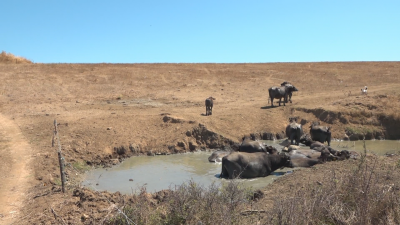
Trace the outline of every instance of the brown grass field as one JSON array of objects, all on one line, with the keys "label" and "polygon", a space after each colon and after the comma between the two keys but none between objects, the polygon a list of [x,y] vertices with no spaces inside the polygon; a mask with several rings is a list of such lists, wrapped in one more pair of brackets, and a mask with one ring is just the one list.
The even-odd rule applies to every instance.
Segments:
[{"label": "brown grass field", "polygon": [[[103,195],[78,187],[82,171],[89,166],[110,165],[125,158],[140,154],[167,154],[221,146],[229,142],[239,142],[245,134],[261,138],[267,133],[276,137],[282,137],[290,116],[298,116],[306,131],[312,121],[320,121],[323,125],[330,126],[334,138],[342,139],[346,134],[352,139],[400,139],[400,62],[344,62],[229,64],[57,64],[17,63],[3,58],[8,55],[2,53],[0,59],[0,167],[0,224],[99,224],[114,213],[110,208],[112,204],[119,205],[123,195],[105,193],[113,202],[105,201]],[[274,193],[296,182],[308,184],[312,173],[316,180],[338,165],[347,168],[355,164],[347,161],[324,164],[313,169],[306,169],[277,181],[263,192]],[[271,108],[268,99],[268,87],[277,86],[284,81],[289,81],[299,89],[292,97],[293,103]],[[56,118],[65,160],[76,167],[67,166],[67,193],[60,192],[60,180],[56,147],[52,147],[53,122]],[[205,116],[204,100],[210,96],[216,97],[212,116]],[[202,142],[197,135],[187,135],[202,128],[215,137]],[[271,207],[271,200],[268,196],[259,201],[259,207]],[[115,149],[119,147],[133,150],[120,155]],[[368,85],[368,95],[361,95],[360,89]],[[86,198],[82,198],[81,192],[86,192]]]}]

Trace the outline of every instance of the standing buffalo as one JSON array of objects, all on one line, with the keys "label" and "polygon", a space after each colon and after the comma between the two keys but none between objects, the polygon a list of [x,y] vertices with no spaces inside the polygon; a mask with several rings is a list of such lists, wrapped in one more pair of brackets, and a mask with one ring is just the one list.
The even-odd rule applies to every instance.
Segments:
[{"label": "standing buffalo", "polygon": [[249,137],[244,137],[242,142],[240,146],[239,147],[239,151],[242,152],[246,152],[250,153],[257,152],[267,152],[265,145],[262,142],[258,141],[254,141]]},{"label": "standing buffalo", "polygon": [[[292,95],[292,93],[291,91],[288,95],[288,99],[289,100],[285,102],[287,103],[289,101],[291,103],[292,103],[291,99]],[[293,85],[289,82],[286,81],[282,83],[281,86],[291,85]]]},{"label": "standing buffalo", "polygon": [[295,140],[295,144],[298,145],[299,145],[301,136],[303,135],[302,125],[297,123],[297,118],[289,118],[290,125],[289,123],[286,128],[286,136],[290,139],[292,146],[293,144],[293,140]]},{"label": "standing buffalo", "polygon": [[320,143],[328,142],[328,146],[330,146],[331,138],[331,134],[330,127],[320,126],[318,122],[316,123],[314,122],[310,127],[310,133],[312,140],[322,142]]},{"label": "standing buffalo", "polygon": [[210,97],[205,100],[206,112],[206,116],[211,115],[212,115],[213,101],[213,100],[217,100],[215,98],[211,97]]},{"label": "standing buffalo", "polygon": [[290,157],[283,153],[275,155],[268,154],[261,152],[252,153],[238,152],[234,152],[222,158],[222,168],[220,177],[223,177],[231,179],[238,178],[248,178],[263,177],[267,176],[276,170],[282,167],[290,166]]},{"label": "standing buffalo", "polygon": [[268,89],[271,102],[271,106],[273,107],[273,99],[279,99],[279,107],[281,104],[281,99],[284,98],[283,105],[284,103],[284,107],[287,101],[288,95],[292,93],[293,91],[297,91],[299,90],[292,85],[287,84],[287,85],[279,87],[272,87]]}]

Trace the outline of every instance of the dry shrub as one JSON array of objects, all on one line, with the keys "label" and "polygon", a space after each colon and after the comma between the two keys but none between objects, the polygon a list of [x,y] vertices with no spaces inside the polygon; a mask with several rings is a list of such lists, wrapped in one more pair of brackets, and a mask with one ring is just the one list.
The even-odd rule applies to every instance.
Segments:
[{"label": "dry shrub", "polygon": [[3,51],[0,54],[0,63],[9,64],[24,64],[28,63],[29,64],[33,62],[25,58],[17,56],[14,56],[14,55],[10,53],[5,53],[7,52]]},{"label": "dry shrub", "polygon": [[276,200],[274,207],[267,224],[284,224],[289,225],[294,224],[298,225],[303,224],[347,224],[366,225],[389,224],[400,224],[400,182],[399,169],[398,165],[385,163],[388,160],[382,160],[375,156],[367,156],[364,152],[357,167],[351,173],[347,173],[340,177],[335,174],[329,178],[327,183],[310,185],[303,188],[299,188],[293,192],[292,196],[282,199]]},{"label": "dry shrub", "polygon": [[[127,217],[136,224],[243,224],[245,219],[248,221],[248,217],[241,216],[240,212],[244,210],[251,198],[253,194],[249,188],[245,188],[238,181],[234,180],[222,185],[212,184],[206,188],[192,181],[172,188],[168,191],[169,195],[159,203],[155,203],[147,198],[148,195],[144,188],[134,202],[124,206],[124,212]],[[120,214],[110,220],[106,224],[128,224],[128,219],[123,215]]]}]

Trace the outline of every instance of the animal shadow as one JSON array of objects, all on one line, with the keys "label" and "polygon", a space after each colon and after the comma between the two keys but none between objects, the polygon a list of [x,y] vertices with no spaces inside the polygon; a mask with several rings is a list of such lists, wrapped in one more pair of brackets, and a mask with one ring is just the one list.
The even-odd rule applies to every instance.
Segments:
[{"label": "animal shadow", "polygon": [[273,106],[264,106],[259,108],[263,109],[267,109],[274,108],[277,106],[271,107]]}]

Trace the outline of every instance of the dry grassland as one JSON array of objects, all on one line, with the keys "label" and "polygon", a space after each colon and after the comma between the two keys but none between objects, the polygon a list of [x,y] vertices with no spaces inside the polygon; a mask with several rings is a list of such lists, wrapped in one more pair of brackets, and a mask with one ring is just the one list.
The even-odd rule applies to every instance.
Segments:
[{"label": "dry grassland", "polygon": [[[7,157],[1,157],[1,174],[8,169],[19,171],[11,162],[16,159],[12,151],[21,151],[30,157],[26,160],[30,179],[20,181],[28,190],[20,189],[22,194],[8,201],[9,208],[0,208],[0,221],[21,221],[17,224],[50,224],[61,219],[54,219],[52,209],[66,221],[76,224],[98,224],[105,215],[110,204],[94,193],[89,195],[95,199],[91,207],[85,206],[89,200],[81,198],[75,193],[81,174],[68,165],[68,185],[66,194],[59,193],[60,182],[56,150],[51,145],[54,118],[59,124],[60,137],[66,161],[81,168],[97,165],[110,165],[132,155],[143,154],[165,154],[189,151],[193,148],[202,149],[213,145],[218,146],[230,142],[239,142],[244,135],[252,134],[257,138],[266,133],[281,137],[290,116],[298,116],[307,132],[310,122],[319,120],[323,125],[332,126],[333,137],[342,138],[346,135],[356,138],[399,139],[400,62],[321,62],[317,63],[214,64],[7,64],[0,64],[0,109],[2,120],[13,128],[17,127],[23,138],[9,137],[5,140],[1,139],[1,145],[8,146]],[[300,90],[292,96],[293,104],[271,108],[268,102],[268,87],[280,85],[283,81],[289,81]],[[211,95],[216,98],[212,116],[205,116],[204,100]],[[193,134],[204,128],[210,137],[203,141]],[[23,141],[29,146],[29,150],[18,148],[14,143]],[[368,85],[368,95],[361,95],[360,89]],[[0,184],[0,194],[11,193]],[[23,201],[21,206],[13,206],[12,201]],[[117,204],[118,194],[106,194],[113,197]],[[117,150],[122,148],[130,151],[119,154]],[[10,211],[17,211],[11,217]],[[89,216],[82,221],[82,215]]]}]

